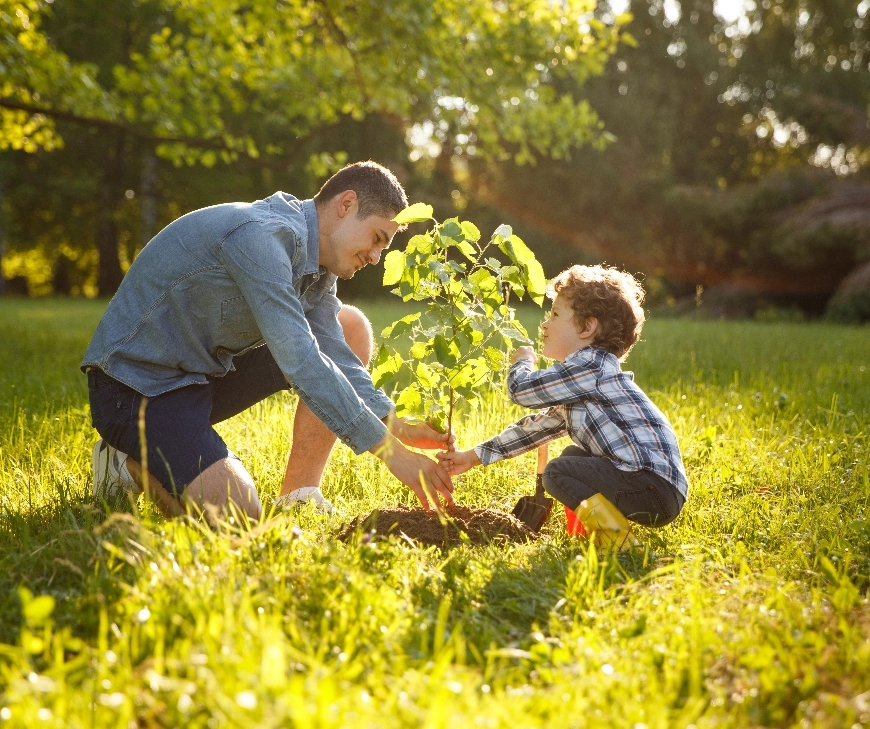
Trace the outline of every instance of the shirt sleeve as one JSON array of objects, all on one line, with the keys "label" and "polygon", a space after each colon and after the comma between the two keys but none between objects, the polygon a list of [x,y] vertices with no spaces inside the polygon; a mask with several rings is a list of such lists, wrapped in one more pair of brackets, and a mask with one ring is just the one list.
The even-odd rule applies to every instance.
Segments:
[{"label": "shirt sleeve", "polygon": [[538,446],[567,434],[568,430],[563,407],[553,407],[546,410],[524,417],[491,439],[473,448],[484,466],[500,460],[513,457],[529,451]]},{"label": "shirt sleeve", "polygon": [[334,433],[357,453],[368,451],[385,436],[386,427],[379,418],[360,398],[345,373],[319,346],[294,288],[292,266],[285,245],[266,225],[255,222],[239,227],[225,239],[220,250],[222,262],[239,287],[275,360],[288,381],[311,410]]},{"label": "shirt sleeve", "polygon": [[559,362],[543,370],[533,370],[531,362],[526,359],[520,359],[510,368],[507,385],[512,400],[517,404],[532,408],[542,408],[584,400],[596,391],[600,368],[594,361],[588,362],[584,360],[568,362]]},{"label": "shirt sleeve", "polygon": [[335,286],[331,291],[322,297],[306,315],[309,325],[322,353],[334,362],[345,376],[361,400],[381,419],[395,411],[394,404],[381,389],[375,389],[369,372],[347,343],[338,316],[342,303],[337,297]]}]

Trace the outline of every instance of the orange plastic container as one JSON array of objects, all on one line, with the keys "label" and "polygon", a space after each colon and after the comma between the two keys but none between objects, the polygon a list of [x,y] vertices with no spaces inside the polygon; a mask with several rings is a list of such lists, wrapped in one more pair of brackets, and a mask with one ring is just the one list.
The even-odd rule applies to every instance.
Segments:
[{"label": "orange plastic container", "polygon": [[588,536],[587,532],[583,524],[577,517],[574,511],[565,505],[564,506],[566,517],[566,530],[569,535],[583,537]]}]

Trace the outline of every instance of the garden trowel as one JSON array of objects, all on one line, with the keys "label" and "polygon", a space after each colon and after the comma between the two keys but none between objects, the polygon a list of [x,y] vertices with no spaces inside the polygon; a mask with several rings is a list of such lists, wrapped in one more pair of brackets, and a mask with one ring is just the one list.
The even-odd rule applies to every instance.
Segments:
[{"label": "garden trowel", "polygon": [[554,499],[546,497],[543,485],[543,473],[548,461],[548,445],[544,444],[538,448],[538,457],[535,495],[521,497],[511,513],[531,531],[538,533],[552,510]]}]

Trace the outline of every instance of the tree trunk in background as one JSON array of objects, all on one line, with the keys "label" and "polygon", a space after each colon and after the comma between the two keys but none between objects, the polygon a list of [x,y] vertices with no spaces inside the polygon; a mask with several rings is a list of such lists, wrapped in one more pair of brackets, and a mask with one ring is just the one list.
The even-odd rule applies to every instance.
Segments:
[{"label": "tree trunk in background", "polygon": [[155,233],[157,221],[157,161],[153,151],[149,150],[144,154],[142,162],[141,191],[142,244],[143,248]]},{"label": "tree trunk in background", "polygon": [[125,142],[123,133],[117,132],[106,152],[103,175],[100,186],[99,197],[100,210],[96,236],[96,242],[99,254],[98,277],[98,292],[100,296],[112,296],[116,291],[123,277],[118,248],[118,229],[114,214],[123,195],[123,157]]}]

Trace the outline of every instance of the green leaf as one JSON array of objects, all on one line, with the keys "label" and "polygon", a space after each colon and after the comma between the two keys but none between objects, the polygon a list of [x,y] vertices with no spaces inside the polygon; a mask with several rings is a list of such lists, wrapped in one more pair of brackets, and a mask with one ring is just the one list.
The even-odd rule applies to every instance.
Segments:
[{"label": "green leaf", "polygon": [[395,250],[389,252],[384,259],[384,265],[383,286],[390,286],[399,282],[405,269],[405,256],[403,252]]},{"label": "green leaf", "polygon": [[463,237],[463,230],[456,218],[452,218],[443,222],[439,227],[439,231],[442,237],[452,238],[455,245],[455,239],[459,239]]},{"label": "green leaf", "polygon": [[468,276],[468,280],[471,284],[475,293],[484,293],[496,290],[498,289],[498,281],[496,277],[491,274],[488,270],[480,268]]},{"label": "green leaf", "polygon": [[484,351],[484,357],[491,370],[498,372],[504,368],[507,360],[507,356],[505,352],[494,347],[486,347]]},{"label": "green leaf", "polygon": [[54,597],[48,595],[44,595],[34,598],[31,592],[26,588],[22,586],[18,591],[22,606],[23,615],[28,626],[35,627],[43,625],[51,615],[54,610],[56,602]]},{"label": "green leaf", "polygon": [[512,291],[518,294],[521,298],[526,291],[519,267],[515,266],[506,266],[501,271],[502,280],[510,285]]},{"label": "green leaf", "polygon": [[459,241],[456,245],[459,249],[462,254],[472,262],[475,262],[477,254],[477,251],[474,246],[466,241]]},{"label": "green leaf", "polygon": [[421,360],[427,356],[432,351],[430,345],[425,342],[415,342],[410,349],[409,354],[412,359]]},{"label": "green leaf", "polygon": [[395,402],[396,406],[396,413],[399,417],[410,416],[417,416],[419,417],[423,415],[421,409],[423,401],[421,392],[415,382],[403,390]]},{"label": "green leaf", "polygon": [[403,225],[411,223],[420,222],[432,219],[433,213],[433,206],[422,203],[414,203],[403,210],[392,220],[398,224]]},{"label": "green leaf", "polygon": [[481,343],[484,339],[484,335],[473,321],[466,321],[459,327],[459,332],[468,342],[471,346],[475,346]]},{"label": "green leaf", "polygon": [[547,281],[542,266],[537,260],[533,260],[528,265],[526,286],[530,297],[540,306],[542,306],[546,297]]},{"label": "green leaf", "polygon": [[408,243],[405,250],[406,255],[419,254],[426,256],[431,255],[434,249],[434,242],[428,231],[426,234],[416,235],[411,238]]},{"label": "green leaf", "polygon": [[427,365],[423,362],[419,362],[416,368],[415,373],[418,381],[422,387],[431,389],[437,387],[439,383],[439,379],[435,372]]},{"label": "green leaf", "polygon": [[382,337],[386,339],[394,339],[413,330],[413,326],[420,318],[421,314],[419,312],[414,314],[403,317],[387,327],[382,332]]},{"label": "green leaf", "polygon": [[503,303],[503,299],[499,285],[498,279],[485,269],[478,269],[471,274],[467,279],[473,288],[473,293],[480,295],[483,301],[486,314],[490,315]]},{"label": "green leaf", "polygon": [[506,224],[501,224],[496,230],[493,235],[494,238],[498,236],[505,239],[509,239],[512,235],[512,230],[511,226]]},{"label": "green leaf", "polygon": [[433,350],[437,361],[446,367],[453,367],[457,361],[459,352],[456,344],[439,334],[433,339]]},{"label": "green leaf", "polygon": [[392,355],[383,344],[381,347],[377,359],[371,374],[374,387],[378,389],[394,378],[404,363],[400,355],[393,353]]},{"label": "green leaf", "polygon": [[530,296],[539,306],[543,304],[546,293],[546,279],[542,268],[533,253],[519,236],[511,235],[510,237],[500,242],[499,247],[520,269],[521,277]]},{"label": "green leaf", "polygon": [[427,421],[431,427],[441,434],[446,433],[447,425],[447,413],[442,410],[444,409],[438,409],[429,414]]},{"label": "green leaf", "polygon": [[468,221],[462,221],[460,225],[463,234],[466,240],[475,242],[479,240],[481,235],[479,229],[472,223]]}]

